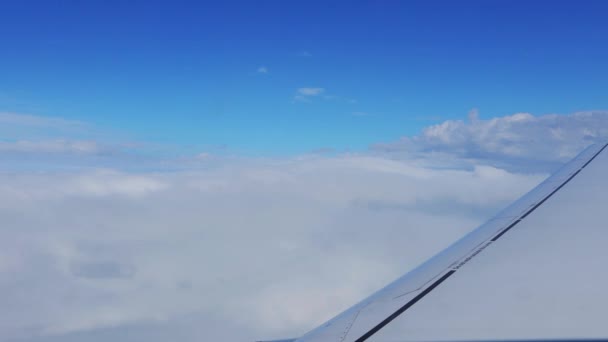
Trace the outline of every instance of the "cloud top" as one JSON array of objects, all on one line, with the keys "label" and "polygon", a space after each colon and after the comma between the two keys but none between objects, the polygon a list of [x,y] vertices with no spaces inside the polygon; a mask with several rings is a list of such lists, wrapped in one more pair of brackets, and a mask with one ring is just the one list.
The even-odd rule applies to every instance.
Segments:
[{"label": "cloud top", "polygon": [[219,332],[217,338],[225,341],[298,335],[429,257],[540,180],[544,176],[516,174],[485,165],[466,170],[435,169],[380,157],[351,155],[330,157],[312,156],[290,159],[241,162],[219,165],[206,170],[165,173],[129,173],[107,170],[49,173],[7,173],[0,177],[0,208],[5,226],[0,232],[0,285],[6,306],[14,309],[0,324],[1,336],[31,339],[48,336],[66,339],[93,340],[112,327],[155,329],[162,321],[172,327],[185,317],[211,317],[179,328],[194,335],[188,340],[199,340],[206,335],[196,329],[216,320],[223,322],[219,327],[206,327]]},{"label": "cloud top", "polygon": [[488,119],[480,119],[475,109],[469,115],[469,121],[451,120],[425,128],[421,134],[413,137],[405,137],[398,141],[374,145],[373,150],[398,155],[408,155],[420,153],[442,153],[461,158],[481,159],[498,163],[535,163],[540,161],[551,162],[564,162],[571,158],[586,146],[592,143],[608,139],[608,112],[602,111],[580,112],[568,115],[560,115],[556,114],[537,116],[527,113],[521,113]]}]

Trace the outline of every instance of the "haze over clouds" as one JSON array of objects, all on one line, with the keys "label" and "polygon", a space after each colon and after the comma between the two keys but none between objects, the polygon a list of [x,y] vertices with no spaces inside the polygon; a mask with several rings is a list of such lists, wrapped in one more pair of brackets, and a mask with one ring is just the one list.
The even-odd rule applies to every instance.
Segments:
[{"label": "haze over clouds", "polygon": [[[518,114],[486,120],[449,121],[427,128],[419,135],[391,143],[377,144],[369,152],[331,156],[307,155],[285,158],[251,158],[208,155],[159,161],[155,168],[130,172],[129,151],[123,150],[106,156],[105,167],[78,166],[73,158],[69,168],[43,171],[30,167],[0,170],[0,215],[3,221],[0,239],[0,286],[5,313],[0,321],[1,341],[165,341],[169,339],[238,341],[298,336],[430,257],[541,181],[555,167],[593,141],[608,137],[607,112],[589,112],[563,116]],[[31,149],[0,148],[0,157],[20,152],[25,162]],[[50,161],[65,162],[61,155],[72,151],[55,147]],[[527,164],[540,159],[533,173]],[[19,142],[7,141],[0,146],[15,146]],[[68,134],[62,140],[70,147]]]},{"label": "haze over clouds", "polygon": [[100,149],[97,143],[93,141],[75,141],[57,140],[35,141],[21,140],[23,141],[7,142],[0,142],[0,151],[4,152],[31,153],[82,153],[87,154],[94,153],[98,153]]}]

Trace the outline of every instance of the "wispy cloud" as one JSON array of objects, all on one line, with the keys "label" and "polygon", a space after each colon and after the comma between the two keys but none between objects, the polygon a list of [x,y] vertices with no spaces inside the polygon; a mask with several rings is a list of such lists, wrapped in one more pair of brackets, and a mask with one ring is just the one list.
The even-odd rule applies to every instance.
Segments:
[{"label": "wispy cloud", "polygon": [[325,91],[325,89],[324,88],[316,87],[302,87],[304,88],[299,88],[297,91],[298,94],[304,96],[315,96],[319,95]]},{"label": "wispy cloud", "polygon": [[301,87],[303,88],[298,88],[296,91],[296,96],[295,94],[294,100],[299,101],[306,102],[310,100],[310,98],[318,96],[324,93],[325,89],[324,88],[316,87]]},{"label": "wispy cloud", "polygon": [[38,141],[20,140],[21,141],[5,142],[0,141],[0,154],[3,152],[31,153],[71,153],[94,154],[105,152],[107,150],[94,141],[79,141],[57,140]]},{"label": "wispy cloud", "polygon": [[125,158],[128,154],[135,153],[143,145],[120,139],[111,132],[103,131],[85,122],[61,118],[15,113],[0,113],[0,169],[17,169],[27,164],[29,168],[38,168],[46,166],[52,168],[70,165],[70,167],[81,167],[88,163],[94,165],[105,159],[109,164],[118,159]]},{"label": "wispy cloud", "polygon": [[71,145],[75,148],[85,147],[83,141],[88,141],[98,138],[98,132],[90,125],[81,121],[65,119],[60,117],[44,116],[26,114],[9,112],[0,112],[0,140],[3,144],[2,150],[15,149],[30,150],[34,149],[36,144],[42,149],[47,144],[50,149],[57,149],[62,144],[67,147],[68,141],[72,141]]},{"label": "wispy cloud", "polygon": [[264,74],[268,73],[268,68],[264,66],[261,66],[257,68],[257,73]]},{"label": "wispy cloud", "polygon": [[34,115],[5,112],[0,112],[0,125],[21,126],[39,127],[60,128],[65,129],[84,128],[88,126],[88,125],[80,121],[73,120],[69,120],[57,117],[36,116]]}]

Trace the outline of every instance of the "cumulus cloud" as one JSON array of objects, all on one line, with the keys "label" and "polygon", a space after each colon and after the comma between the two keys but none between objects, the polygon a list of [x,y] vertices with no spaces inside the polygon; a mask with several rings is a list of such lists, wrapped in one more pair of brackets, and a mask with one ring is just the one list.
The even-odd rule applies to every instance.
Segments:
[{"label": "cumulus cloud", "polygon": [[608,112],[602,111],[580,112],[568,115],[560,115],[556,114],[537,116],[527,113],[521,113],[488,119],[480,119],[475,108],[469,114],[469,121],[451,120],[425,128],[421,134],[413,137],[405,137],[398,141],[374,145],[373,150],[396,155],[403,154],[409,156],[414,153],[442,153],[461,158],[469,158],[489,161],[504,167],[512,167],[535,163],[562,163],[571,158],[583,148],[591,143],[608,139]]}]

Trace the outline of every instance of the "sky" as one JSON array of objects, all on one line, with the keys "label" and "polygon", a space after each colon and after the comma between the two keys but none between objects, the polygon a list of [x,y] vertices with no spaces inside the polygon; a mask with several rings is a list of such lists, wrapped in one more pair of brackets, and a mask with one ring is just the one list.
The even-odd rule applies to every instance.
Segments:
[{"label": "sky", "polygon": [[364,150],[371,144],[417,133],[427,125],[450,119],[465,118],[469,110],[476,107],[484,118],[525,111],[537,115],[605,109],[608,103],[603,87],[608,71],[604,66],[608,51],[604,38],[608,33],[608,24],[604,24],[605,2],[432,1],[416,2],[382,1],[333,2],[321,1],[191,2],[175,1],[57,1],[3,1],[0,13],[0,41],[3,47],[0,68],[0,110],[86,121],[135,139],[199,149],[223,149],[253,155],[286,155],[330,148],[341,151]]},{"label": "sky", "polygon": [[285,1],[199,2],[167,1],[56,1],[0,1],[0,304],[0,342],[221,340],[244,341],[298,337],[437,253],[517,199],[590,144],[608,139],[608,97],[605,91],[608,25],[605,19],[607,2],[429,1],[289,2]]}]

